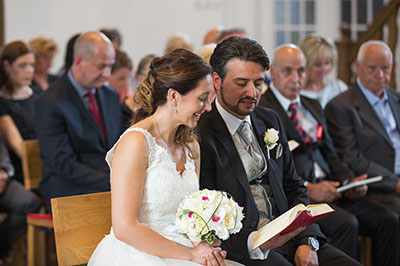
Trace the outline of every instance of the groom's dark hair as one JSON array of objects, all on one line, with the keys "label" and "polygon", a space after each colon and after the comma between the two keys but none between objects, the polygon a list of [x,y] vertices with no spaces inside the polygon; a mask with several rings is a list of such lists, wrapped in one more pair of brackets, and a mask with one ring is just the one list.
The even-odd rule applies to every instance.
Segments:
[{"label": "groom's dark hair", "polygon": [[244,37],[233,36],[224,40],[216,46],[210,60],[210,64],[215,72],[219,75],[222,81],[223,81],[226,75],[226,65],[230,59],[238,59],[244,61],[249,61],[254,62],[259,64],[267,71],[269,68],[270,62],[268,56],[263,48],[257,41]]}]

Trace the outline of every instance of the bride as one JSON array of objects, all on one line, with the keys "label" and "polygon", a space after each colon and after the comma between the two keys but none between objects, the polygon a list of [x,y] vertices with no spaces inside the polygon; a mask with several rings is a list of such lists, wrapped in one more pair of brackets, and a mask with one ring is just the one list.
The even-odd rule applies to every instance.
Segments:
[{"label": "bride", "polygon": [[184,198],[199,189],[199,177],[200,154],[199,147],[194,130],[202,113],[211,110],[210,94],[213,90],[211,78],[211,68],[198,56],[186,50],[177,49],[161,57],[157,57],[152,60],[147,78],[138,86],[134,101],[141,107],[135,112],[135,124],[128,129],[108,153],[106,158],[111,170],[112,214],[112,228],[110,234],[105,237],[98,246],[89,261],[90,265],[225,265],[226,252],[218,248],[220,241],[215,241],[212,246],[205,242],[193,243],[177,233],[174,225],[177,208]]}]

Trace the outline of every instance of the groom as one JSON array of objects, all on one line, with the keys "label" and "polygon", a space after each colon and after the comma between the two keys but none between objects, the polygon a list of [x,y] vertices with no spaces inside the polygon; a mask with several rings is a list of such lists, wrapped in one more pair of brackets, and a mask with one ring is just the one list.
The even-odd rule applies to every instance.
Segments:
[{"label": "groom", "polygon": [[[269,67],[269,59],[262,46],[253,40],[241,37],[231,37],[220,43],[215,49],[210,62],[214,72],[212,73],[213,84],[217,92],[217,98],[213,105],[212,111],[202,115],[199,125],[201,152],[202,153],[200,179],[201,188],[224,190],[231,194],[240,205],[244,207],[245,217],[243,221],[243,228],[239,234],[232,236],[221,245],[228,253],[228,258],[249,265],[318,265],[359,265],[356,261],[331,246],[325,244],[326,238],[315,223],[283,245],[271,245],[265,244],[253,251],[252,239],[255,231],[297,204],[302,203],[307,206],[310,202],[301,178],[297,176],[287,142],[286,136],[279,118],[273,110],[257,107],[263,86],[265,74]],[[279,131],[279,138],[268,153],[262,136],[269,128]]]}]

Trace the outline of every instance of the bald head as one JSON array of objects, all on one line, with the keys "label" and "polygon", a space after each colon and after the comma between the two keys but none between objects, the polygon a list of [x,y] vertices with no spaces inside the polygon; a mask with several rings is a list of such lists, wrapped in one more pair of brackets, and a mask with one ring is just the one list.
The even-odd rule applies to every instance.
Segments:
[{"label": "bald head", "polygon": [[305,69],[306,61],[305,57],[303,53],[296,45],[290,44],[286,44],[278,47],[274,51],[272,63],[270,71],[271,75],[271,79],[275,88],[286,98],[290,100],[295,100],[303,86],[305,75]]},{"label": "bald head", "polygon": [[74,46],[74,61],[71,70],[73,76],[78,83],[83,87],[87,89],[97,88],[103,85],[104,83],[109,77],[111,73],[111,69],[115,61],[115,49],[111,42],[104,34],[97,32],[88,32],[81,35],[77,40]]},{"label": "bald head", "polygon": [[357,74],[359,80],[362,86],[373,93],[377,96],[381,98],[384,94],[384,89],[388,87],[390,81],[392,68],[392,62],[393,58],[392,53],[390,49],[387,44],[381,41],[372,40],[365,43],[360,47],[357,58],[355,62],[355,67]]},{"label": "bald head", "polygon": [[103,33],[94,31],[92,32],[87,32],[81,35],[80,36],[76,41],[74,45],[74,59],[77,57],[82,57],[85,59],[87,59],[91,57],[96,53],[98,49],[103,49],[109,46],[113,46],[110,40]]},{"label": "bald head", "polygon": [[390,60],[390,64],[392,61],[393,56],[391,51],[389,47],[385,42],[377,40],[371,40],[366,42],[361,45],[357,55],[357,60],[362,63],[368,55],[370,53],[378,53],[386,55]]}]

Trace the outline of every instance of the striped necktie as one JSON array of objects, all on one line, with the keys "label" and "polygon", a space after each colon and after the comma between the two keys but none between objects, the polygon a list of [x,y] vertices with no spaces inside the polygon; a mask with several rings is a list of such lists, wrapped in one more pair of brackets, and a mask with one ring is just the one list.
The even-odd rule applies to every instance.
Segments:
[{"label": "striped necktie", "polygon": [[290,115],[289,117],[290,117],[292,123],[298,132],[301,137],[303,141],[309,148],[311,151],[313,142],[311,138],[302,128],[299,120],[298,113],[298,104],[296,103],[291,103],[288,110]]}]

